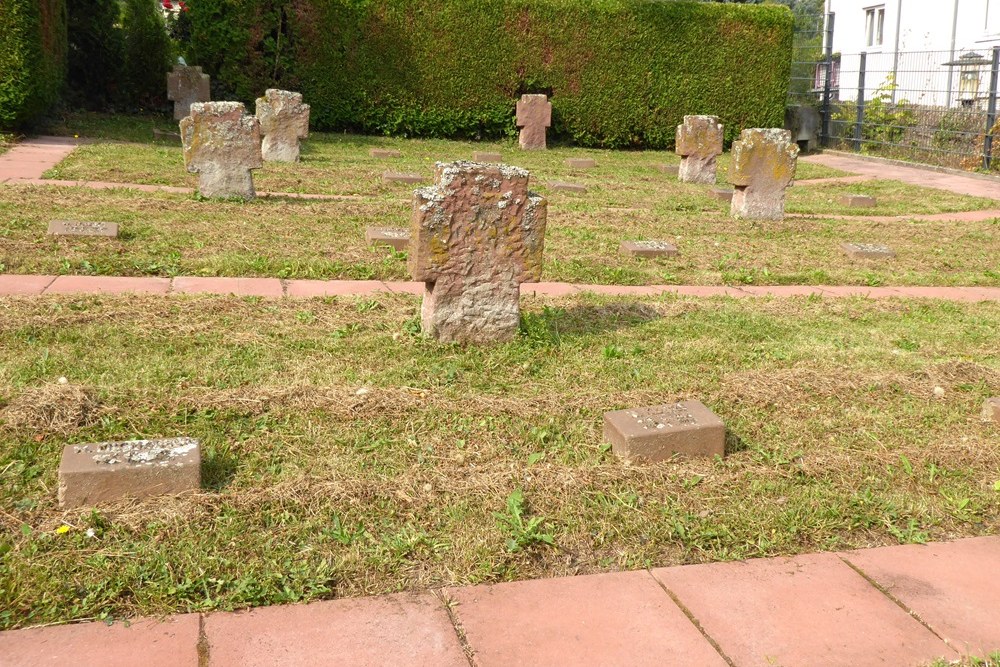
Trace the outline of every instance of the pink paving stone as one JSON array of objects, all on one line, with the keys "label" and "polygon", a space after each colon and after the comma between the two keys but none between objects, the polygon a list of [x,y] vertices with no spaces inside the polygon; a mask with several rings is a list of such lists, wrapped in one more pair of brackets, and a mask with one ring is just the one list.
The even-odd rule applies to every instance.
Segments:
[{"label": "pink paving stone", "polygon": [[280,280],[267,278],[202,277],[195,277],[188,276],[173,278],[172,291],[176,293],[191,294],[202,293],[244,296],[254,296],[278,298],[282,297],[284,293]]},{"label": "pink paving stone", "polygon": [[574,294],[579,291],[579,287],[573,284],[558,282],[540,282],[536,283],[521,283],[521,295],[535,295],[554,296],[559,297]]},{"label": "pink paving stone", "polygon": [[223,613],[208,615],[204,624],[211,666],[216,667],[245,667],[283,665],[299,667],[329,665],[422,665],[467,667],[468,663],[443,604],[431,594],[399,594],[379,597],[262,608],[242,613]]},{"label": "pink paving stone", "polygon": [[664,291],[686,296],[705,297],[727,296],[739,298],[750,296],[748,293],[737,288],[725,286],[696,286],[671,285],[667,286],[663,286]]},{"label": "pink paving stone", "polygon": [[198,667],[199,618],[196,613],[170,617],[162,622],[149,619],[134,620],[127,628],[122,622],[109,626],[100,622],[11,631],[0,633],[0,665],[15,667],[131,667],[135,665],[146,667]]},{"label": "pink paving stone", "polygon": [[604,285],[579,285],[578,288],[581,292],[588,292],[596,294],[608,295],[637,296],[655,296],[663,294],[665,290],[663,286],[626,286]]},{"label": "pink paving stone", "polygon": [[474,652],[474,664],[481,667],[517,665],[688,665],[723,667],[726,663],[649,574],[640,571],[531,581],[448,590],[446,594],[459,603],[453,610]]},{"label": "pink paving stone", "polygon": [[372,280],[332,280],[328,281],[318,280],[292,280],[287,282],[287,296],[299,298],[306,297],[339,296],[361,295],[389,291],[389,289],[384,282]]},{"label": "pink paving stone", "polygon": [[954,651],[833,554],[813,554],[795,557],[687,566],[653,570],[653,574],[674,593],[726,655],[737,665],[768,667],[775,665],[841,666],[846,665],[915,665],[942,657],[955,658]]},{"label": "pink paving stone", "polygon": [[423,295],[425,291],[425,283],[414,281],[397,281],[393,282],[386,282],[385,284],[389,291],[393,293],[404,294]]},{"label": "pink paving stone", "polygon": [[0,274],[0,295],[9,296],[32,296],[41,294],[45,288],[55,280],[56,276],[38,275],[24,275]]},{"label": "pink paving stone", "polygon": [[910,298],[920,298],[937,299],[955,301],[966,301],[975,302],[983,300],[989,300],[987,293],[975,288],[949,287],[896,287],[895,290],[902,296]]},{"label": "pink paving stone", "polygon": [[1000,647],[1000,612],[996,609],[1000,595],[1000,579],[995,575],[1000,568],[1000,537],[982,537],[943,543],[895,546],[855,551],[845,554],[845,558],[902,603],[961,653],[983,656]]},{"label": "pink paving stone", "polygon": [[799,285],[780,285],[778,286],[745,286],[738,288],[742,291],[755,296],[767,296],[784,297],[799,296],[820,295],[824,294],[824,289],[817,286]]},{"label": "pink paving stone", "polygon": [[67,294],[88,293],[111,294],[135,293],[154,294],[166,294],[170,285],[170,280],[166,278],[150,277],[73,276],[59,276],[45,289],[44,294]]}]

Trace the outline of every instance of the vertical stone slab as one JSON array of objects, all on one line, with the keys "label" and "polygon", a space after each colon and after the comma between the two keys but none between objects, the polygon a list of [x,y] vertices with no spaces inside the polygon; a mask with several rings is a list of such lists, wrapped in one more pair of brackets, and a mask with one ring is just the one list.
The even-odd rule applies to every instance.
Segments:
[{"label": "vertical stone slab", "polygon": [[547,200],[528,191],[529,172],[507,165],[470,162],[453,162],[436,164],[435,185],[415,190],[414,195],[408,263],[413,280],[426,283],[421,313],[423,333],[444,342],[491,343],[512,340],[517,333],[520,317],[519,305],[520,283],[540,280],[547,209]]},{"label": "vertical stone slab", "polygon": [[299,140],[308,136],[310,106],[302,102],[302,94],[278,89],[267,89],[264,96],[256,99],[256,116],[259,121],[263,137],[262,146],[262,157],[264,161],[281,162],[298,162],[300,151]]},{"label": "vertical stone slab", "polygon": [[710,184],[716,183],[717,157],[723,150],[723,127],[717,116],[701,115],[685,115],[682,124],[676,127],[676,153],[682,157],[678,173],[679,180],[683,182]]},{"label": "vertical stone slab", "polygon": [[545,94],[524,94],[516,104],[516,125],[521,128],[519,139],[519,145],[522,150],[546,150],[546,129],[551,126],[551,104]]},{"label": "vertical stone slab", "polygon": [[193,103],[210,101],[210,76],[203,73],[201,66],[175,65],[172,72],[167,74],[168,99],[174,102],[174,119],[178,121],[190,115],[190,108]]},{"label": "vertical stone slab", "polygon": [[180,122],[185,166],[190,173],[199,173],[199,192],[206,197],[215,197],[253,199],[255,195],[251,170],[262,167],[260,122],[254,117],[246,115],[244,105],[238,102],[209,102],[191,104],[191,114]]},{"label": "vertical stone slab", "polygon": [[787,130],[772,128],[767,129],[755,128],[743,130],[739,140],[733,143],[730,179],[735,189],[731,204],[731,216],[738,218],[765,220],[779,220],[784,218],[785,190],[793,180],[799,148],[791,140],[791,133]]}]

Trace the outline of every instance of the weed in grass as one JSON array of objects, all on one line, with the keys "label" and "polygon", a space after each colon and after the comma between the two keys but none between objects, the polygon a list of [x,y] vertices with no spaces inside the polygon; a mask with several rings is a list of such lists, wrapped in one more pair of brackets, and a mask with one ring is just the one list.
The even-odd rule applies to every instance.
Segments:
[{"label": "weed in grass", "polygon": [[517,488],[507,497],[505,514],[497,511],[493,515],[500,527],[507,533],[508,537],[505,543],[509,552],[517,552],[525,548],[538,544],[554,546],[554,538],[552,534],[545,531],[545,518],[538,516],[525,517],[526,507],[523,491]]}]

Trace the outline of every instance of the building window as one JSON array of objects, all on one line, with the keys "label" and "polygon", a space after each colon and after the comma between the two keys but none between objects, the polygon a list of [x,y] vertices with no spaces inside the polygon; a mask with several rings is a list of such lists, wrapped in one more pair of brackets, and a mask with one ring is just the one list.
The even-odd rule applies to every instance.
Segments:
[{"label": "building window", "polygon": [[885,10],[884,6],[878,6],[865,9],[866,16],[865,23],[866,46],[870,47],[875,46],[882,46],[883,40]]}]

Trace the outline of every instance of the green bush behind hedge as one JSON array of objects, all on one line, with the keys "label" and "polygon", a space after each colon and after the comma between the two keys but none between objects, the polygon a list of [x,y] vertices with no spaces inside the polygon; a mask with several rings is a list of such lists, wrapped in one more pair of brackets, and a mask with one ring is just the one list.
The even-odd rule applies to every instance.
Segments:
[{"label": "green bush behind hedge", "polygon": [[202,65],[213,77],[214,95],[250,102],[268,86],[300,90],[311,105],[314,128],[414,136],[495,137],[514,134],[513,105],[521,93],[544,92],[553,96],[553,135],[592,147],[672,147],[675,128],[685,113],[710,113],[722,117],[729,141],[745,126],[781,126],[789,77],[793,19],[786,7],[654,0],[199,0],[191,3],[192,34],[187,61]]},{"label": "green bush behind hedge", "polygon": [[65,82],[67,45],[67,25],[65,0],[3,0],[0,13],[0,128],[11,129],[29,124],[56,102]]}]

